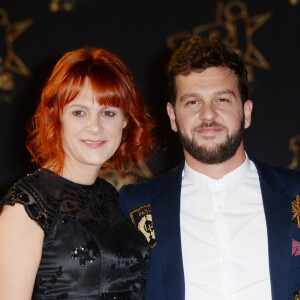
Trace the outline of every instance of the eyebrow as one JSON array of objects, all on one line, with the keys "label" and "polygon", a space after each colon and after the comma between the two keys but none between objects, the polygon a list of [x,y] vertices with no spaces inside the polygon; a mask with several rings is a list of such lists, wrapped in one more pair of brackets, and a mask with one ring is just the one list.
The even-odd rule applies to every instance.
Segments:
[{"label": "eyebrow", "polygon": [[76,104],[71,102],[68,108],[79,107],[79,108],[88,109],[88,106],[87,106],[83,104]]},{"label": "eyebrow", "polygon": [[214,94],[218,96],[220,95],[229,94],[230,94],[234,96],[235,96],[235,95],[234,91],[233,91],[229,89],[225,89],[225,90],[218,91]]},{"label": "eyebrow", "polygon": [[[198,98],[200,95],[197,93],[186,93],[188,94],[184,94],[180,99],[180,101],[182,101],[192,98]],[[235,98],[235,94],[234,91],[229,89],[224,89],[226,90],[221,90],[214,93],[217,96],[228,94],[233,95]]]},{"label": "eyebrow", "polygon": [[180,99],[180,101],[183,101],[187,99],[192,98],[199,97],[199,94],[195,93],[186,93],[188,94],[184,94]]}]

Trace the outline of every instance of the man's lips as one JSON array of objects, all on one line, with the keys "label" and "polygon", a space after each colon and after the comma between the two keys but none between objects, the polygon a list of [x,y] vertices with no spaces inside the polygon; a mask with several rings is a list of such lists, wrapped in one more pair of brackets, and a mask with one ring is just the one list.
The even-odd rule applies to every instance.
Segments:
[{"label": "man's lips", "polygon": [[82,140],[83,143],[90,148],[94,148],[93,149],[101,147],[108,141],[104,140],[92,140],[88,139],[86,140]]},{"label": "man's lips", "polygon": [[200,128],[196,130],[199,134],[204,135],[215,135],[222,131],[224,129],[220,127],[203,127],[201,128]]}]

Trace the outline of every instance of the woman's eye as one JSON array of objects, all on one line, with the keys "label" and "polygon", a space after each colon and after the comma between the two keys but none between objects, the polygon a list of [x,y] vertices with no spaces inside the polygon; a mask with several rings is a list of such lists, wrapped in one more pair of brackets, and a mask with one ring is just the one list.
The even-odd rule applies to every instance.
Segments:
[{"label": "woman's eye", "polygon": [[76,110],[72,112],[73,115],[77,117],[81,117],[85,115],[85,112],[81,110]]},{"label": "woman's eye", "polygon": [[108,111],[104,111],[103,114],[104,116],[111,117],[115,116],[115,112],[107,110]]}]

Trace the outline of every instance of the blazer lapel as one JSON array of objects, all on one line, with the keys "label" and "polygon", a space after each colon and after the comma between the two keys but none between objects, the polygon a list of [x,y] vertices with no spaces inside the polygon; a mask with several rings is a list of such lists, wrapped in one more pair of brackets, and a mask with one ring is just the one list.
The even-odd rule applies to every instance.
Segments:
[{"label": "blazer lapel", "polygon": [[278,178],[273,177],[271,173],[269,173],[265,165],[262,170],[259,163],[255,162],[259,173],[262,195],[264,206],[267,228],[268,238],[269,260],[270,276],[271,280],[272,298],[274,300],[289,299],[289,281],[291,262],[292,245],[291,230],[292,211],[291,210],[291,200],[289,196],[282,192],[284,187]]},{"label": "blazer lapel", "polygon": [[163,273],[165,285],[165,290],[167,294],[167,298],[171,300],[184,300],[184,280],[180,233],[180,205],[181,183],[181,177],[183,166],[183,164],[176,168],[166,181],[160,193],[156,198],[152,200],[152,214],[157,246],[157,250],[161,259]]}]

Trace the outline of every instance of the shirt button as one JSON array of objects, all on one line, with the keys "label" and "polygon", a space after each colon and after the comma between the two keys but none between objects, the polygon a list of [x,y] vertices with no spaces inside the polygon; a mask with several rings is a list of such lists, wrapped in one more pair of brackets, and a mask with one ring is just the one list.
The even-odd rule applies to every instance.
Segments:
[{"label": "shirt button", "polygon": [[217,206],[216,206],[218,210],[222,210],[223,209],[223,205],[221,203],[217,203]]}]

